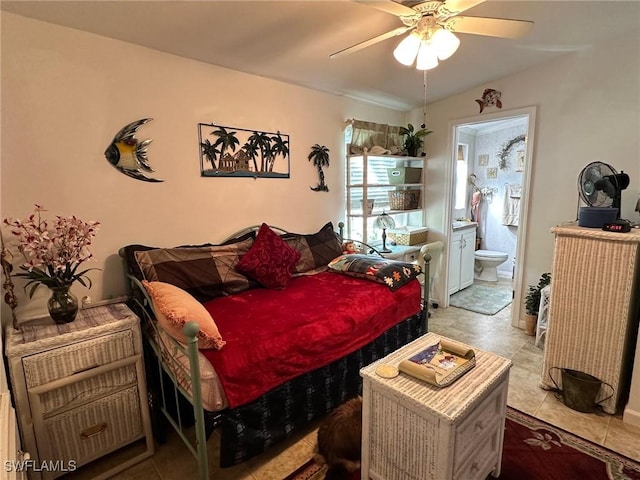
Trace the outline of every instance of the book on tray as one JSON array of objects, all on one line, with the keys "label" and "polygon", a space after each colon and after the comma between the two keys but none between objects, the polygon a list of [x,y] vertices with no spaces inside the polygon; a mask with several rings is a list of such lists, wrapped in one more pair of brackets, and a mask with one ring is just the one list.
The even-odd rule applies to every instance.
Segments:
[{"label": "book on tray", "polygon": [[400,371],[439,387],[444,387],[451,384],[475,366],[476,362],[474,349],[442,339],[440,341],[401,361],[398,367]]}]

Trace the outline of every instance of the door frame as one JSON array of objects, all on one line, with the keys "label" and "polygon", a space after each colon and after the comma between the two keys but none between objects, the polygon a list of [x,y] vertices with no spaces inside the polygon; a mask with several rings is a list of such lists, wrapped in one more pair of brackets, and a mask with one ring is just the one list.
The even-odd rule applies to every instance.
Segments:
[{"label": "door frame", "polygon": [[[530,190],[533,154],[535,142],[536,110],[535,106],[497,112],[489,114],[479,115],[452,120],[448,123],[448,159],[445,172],[446,183],[445,188],[445,213],[444,217],[446,246],[450,244],[452,233],[452,215],[455,187],[454,183],[455,175],[454,167],[456,158],[456,132],[459,127],[476,124],[519,117],[527,117],[528,121],[525,155],[525,168],[523,172],[520,208],[520,219],[517,236],[516,259],[514,278],[514,298],[512,304],[512,311],[511,324],[516,327],[524,328],[524,319],[522,305],[523,293],[524,260],[527,247],[526,243],[528,228],[529,194]],[[447,247],[444,254],[445,278],[443,306],[448,308],[449,304],[448,284],[449,280],[449,252]]]}]

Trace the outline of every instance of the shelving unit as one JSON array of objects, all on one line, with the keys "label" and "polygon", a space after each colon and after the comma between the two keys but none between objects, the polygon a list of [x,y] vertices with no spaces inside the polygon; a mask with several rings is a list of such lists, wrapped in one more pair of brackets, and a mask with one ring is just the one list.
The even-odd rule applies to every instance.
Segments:
[{"label": "shelving unit", "polygon": [[[425,157],[413,157],[393,155],[371,155],[365,148],[362,154],[347,154],[346,204],[347,228],[347,236],[352,239],[372,243],[379,241],[378,232],[374,232],[373,224],[376,218],[384,212],[393,216],[397,227],[412,225],[421,226],[425,224],[425,220],[423,186]],[[391,209],[387,192],[405,190],[417,191],[420,196],[418,203],[418,208],[407,210]],[[411,183],[390,183],[386,169],[393,168],[407,167],[422,168],[422,175],[419,182]],[[370,200],[374,201],[373,210],[369,213],[367,209],[362,207]],[[347,144],[347,152],[351,151],[351,146]]]}]

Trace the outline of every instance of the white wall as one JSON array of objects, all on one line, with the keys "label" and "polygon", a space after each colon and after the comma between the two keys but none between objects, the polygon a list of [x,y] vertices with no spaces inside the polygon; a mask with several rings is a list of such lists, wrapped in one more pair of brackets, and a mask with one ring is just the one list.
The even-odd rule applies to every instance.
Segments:
[{"label": "white wall", "polygon": [[[95,300],[119,296],[126,290],[117,250],[129,242],[160,246],[217,241],[246,226],[265,222],[303,233],[316,231],[327,221],[344,221],[343,136],[344,120],[351,118],[401,125],[405,123],[405,113],[217,67],[95,35],[2,12],[2,76],[1,217],[25,217],[31,213],[34,202],[45,206],[52,214],[71,215],[102,222],[92,250],[101,271],[90,273],[95,286],[89,291],[76,284],[73,290],[79,297],[89,294]],[[272,132],[279,131],[290,135],[291,179],[200,178],[197,127],[199,122]],[[148,150],[150,162],[164,183],[152,184],[132,179],[116,171],[104,158],[104,151],[121,126],[147,116],[155,119],[138,130],[137,139],[154,139]],[[306,157],[315,142],[329,147],[331,165],[324,170],[330,193],[310,191],[318,182],[317,171]],[[44,310],[46,288],[30,303],[18,288],[23,316]],[[8,321],[7,307],[3,304],[3,324]]]},{"label": "white wall", "polygon": [[[425,195],[430,241],[444,235],[444,208],[446,184],[445,169],[450,157],[448,125],[450,121],[478,115],[478,106],[476,102],[485,88],[493,88],[502,92],[503,111],[533,106],[537,106],[529,211],[524,262],[523,294],[528,284],[536,283],[542,273],[551,269],[554,240],[549,228],[560,223],[575,220],[578,198],[576,183],[579,172],[590,161],[604,161],[629,174],[632,183],[622,194],[622,217],[637,220],[639,215],[633,211],[640,189],[640,57],[638,53],[640,30],[636,29],[609,43],[567,55],[538,67],[491,83],[429,105],[427,109],[428,127],[435,132],[425,138],[428,154]],[[423,111],[415,110],[410,113],[410,120],[420,119]],[[496,107],[486,108],[484,114],[497,112]],[[447,68],[445,62],[437,68]]]}]

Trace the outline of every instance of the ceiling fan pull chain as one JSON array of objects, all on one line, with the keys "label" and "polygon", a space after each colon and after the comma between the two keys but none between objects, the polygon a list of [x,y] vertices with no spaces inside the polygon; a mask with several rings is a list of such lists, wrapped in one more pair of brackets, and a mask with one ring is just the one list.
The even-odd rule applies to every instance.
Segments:
[{"label": "ceiling fan pull chain", "polygon": [[421,127],[422,129],[426,128],[427,114],[426,110],[427,108],[427,70],[423,70],[423,79],[424,95],[423,116],[423,123]]}]

